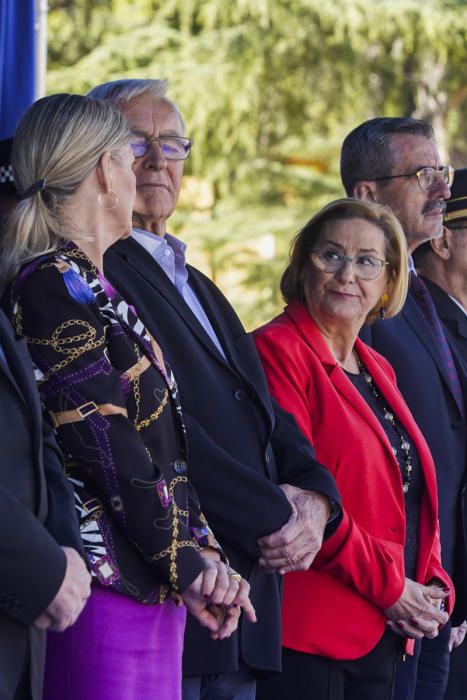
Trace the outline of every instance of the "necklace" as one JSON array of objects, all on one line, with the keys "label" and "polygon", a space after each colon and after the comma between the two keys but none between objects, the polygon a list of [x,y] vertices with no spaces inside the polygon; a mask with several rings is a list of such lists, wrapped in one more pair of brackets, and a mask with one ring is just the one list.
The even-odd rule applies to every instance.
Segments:
[{"label": "necklace", "polygon": [[402,454],[402,466],[398,454],[398,450],[392,445],[392,450],[401,470],[403,483],[402,487],[404,494],[408,492],[412,478],[412,471],[413,467],[410,454],[411,446],[400,430],[399,424],[396,420],[393,413],[386,407],[384,400],[377,388],[371,376],[359,358],[358,359],[358,367],[374,397],[379,401],[382,407],[385,419],[391,424],[398,436],[400,441],[400,446]]}]

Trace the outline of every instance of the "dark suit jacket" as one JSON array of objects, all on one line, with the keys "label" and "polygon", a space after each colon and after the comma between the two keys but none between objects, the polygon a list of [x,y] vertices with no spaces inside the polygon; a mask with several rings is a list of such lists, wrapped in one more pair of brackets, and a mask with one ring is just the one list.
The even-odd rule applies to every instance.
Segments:
[{"label": "dark suit jacket", "polygon": [[29,672],[33,699],[41,698],[43,658],[46,643],[43,633],[30,626],[45,609],[55,596],[62,583],[66,567],[65,557],[58,543],[80,549],[78,529],[74,514],[73,497],[63,475],[61,457],[48,427],[43,423],[40,403],[25,340],[16,338],[10,324],[0,310],[0,345],[8,362],[0,358],[0,700],[11,700],[22,677]]},{"label": "dark suit jacket", "polygon": [[428,278],[422,277],[434,301],[438,314],[444,325],[447,331],[450,342],[455,346],[458,352],[467,366],[467,316],[462,310],[449,296],[446,292]]},{"label": "dark suit jacket", "polygon": [[276,484],[285,482],[324,493],[339,503],[337,490],[330,474],[314,461],[312,449],[299,430],[293,418],[272,404],[264,374],[251,336],[247,334],[230,304],[212,282],[197,270],[189,266],[189,280],[211,322],[227,356],[225,361],[179,293],[159,266],[134,239],[118,242],[106,255],[105,273],[128,301],[132,301],[149,330],[156,335],[172,366],[178,382],[188,435],[189,463],[190,476],[201,500],[202,508],[234,567],[250,582],[252,599],[259,621],[255,625],[242,621],[239,632],[226,641],[215,642],[195,623],[189,621],[185,641],[184,670],[185,675],[214,674],[236,669],[240,657],[253,668],[266,671],[280,669],[280,582],[278,576],[265,574],[257,564],[258,550],[257,539],[278,529],[288,520],[291,510],[287,500]]},{"label": "dark suit jacket", "polygon": [[[434,301],[438,314],[444,325],[451,344],[455,346],[467,366],[467,316],[449,296],[446,292],[437,285],[424,277],[423,279]],[[464,642],[461,646],[453,651],[450,658],[449,682],[445,700],[460,700],[464,698],[467,685],[467,642]]]},{"label": "dark suit jacket", "polygon": [[[437,474],[439,502],[439,512],[443,565],[454,581],[457,596],[453,619],[454,625],[463,620],[467,612],[467,552],[466,545],[467,523],[467,496],[465,488],[466,454],[466,426],[450,388],[442,358],[431,332],[410,290],[406,303],[402,311],[396,318],[377,322],[363,331],[362,338],[388,359],[396,371],[397,383],[431,450]],[[452,346],[464,395],[464,401],[467,405],[467,377],[456,349]]]}]

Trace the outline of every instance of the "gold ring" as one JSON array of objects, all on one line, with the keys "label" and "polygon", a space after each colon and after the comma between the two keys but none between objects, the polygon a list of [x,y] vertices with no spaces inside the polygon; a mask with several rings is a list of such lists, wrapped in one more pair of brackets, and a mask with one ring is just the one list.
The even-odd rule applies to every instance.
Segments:
[{"label": "gold ring", "polygon": [[242,577],[238,572],[234,571],[230,571],[228,574],[230,578],[231,578],[238,581],[239,583],[242,579]]}]

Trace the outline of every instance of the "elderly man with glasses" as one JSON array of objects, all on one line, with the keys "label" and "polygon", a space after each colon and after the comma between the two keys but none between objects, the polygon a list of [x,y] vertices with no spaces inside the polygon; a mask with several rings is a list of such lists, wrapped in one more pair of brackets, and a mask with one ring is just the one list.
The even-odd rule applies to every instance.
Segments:
[{"label": "elderly man with glasses", "polygon": [[[466,540],[467,526],[462,515],[467,505],[465,488],[467,379],[462,359],[443,328],[425,284],[412,269],[409,295],[402,311],[395,319],[377,321],[363,338],[390,361],[396,372],[399,387],[430,447],[437,471],[439,507],[443,566],[454,580],[457,596],[452,622],[457,625],[465,619],[467,608],[467,557]],[[431,126],[423,121],[410,118],[376,118],[361,124],[348,135],[343,144],[341,158],[341,177],[348,195],[381,203],[390,207],[399,218],[405,233],[410,256],[423,242],[442,236],[443,216],[454,172],[450,166],[441,165]],[[425,638],[416,644],[415,655],[400,663],[397,674],[395,700],[443,700],[448,677],[450,624],[439,630],[438,638],[430,640]],[[403,635],[412,636],[415,630],[403,624],[397,630]],[[413,269],[413,262],[409,257],[409,266]]]},{"label": "elderly man with glasses", "polygon": [[[230,698],[234,700],[254,700],[257,675],[280,670],[280,578],[276,572],[308,569],[325,536],[331,534],[342,520],[337,489],[329,472],[315,461],[312,448],[300,432],[294,419],[272,403],[254,344],[223,294],[200,272],[185,263],[186,244],[167,233],[166,222],[175,209],[179,195],[184,161],[189,155],[191,140],[184,135],[184,122],[175,104],[165,97],[165,81],[133,80],[111,82],[93,89],[90,96],[113,101],[127,117],[134,132],[133,146],[137,187],[132,238],[118,243],[104,261],[106,274],[124,296],[135,305],[146,326],[156,335],[178,381],[187,432],[190,476],[206,514],[232,564],[249,582],[258,620],[255,625],[243,619],[237,632],[229,640],[215,641],[189,621],[185,637],[183,700]],[[174,462],[174,471],[183,475],[186,465]]]}]

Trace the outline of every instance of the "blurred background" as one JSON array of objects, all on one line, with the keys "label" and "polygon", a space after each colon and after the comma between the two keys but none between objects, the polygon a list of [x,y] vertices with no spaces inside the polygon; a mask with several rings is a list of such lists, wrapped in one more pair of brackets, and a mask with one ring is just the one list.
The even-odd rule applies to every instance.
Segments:
[{"label": "blurred background", "polygon": [[178,102],[195,145],[187,165],[181,201],[168,229],[189,243],[189,260],[209,275],[229,297],[249,330],[272,317],[283,306],[277,286],[294,234],[322,204],[343,194],[338,174],[340,145],[348,131],[370,117],[407,115],[428,119],[435,127],[438,145],[444,161],[458,167],[467,167],[467,2],[461,0],[195,0],[48,0],[48,53],[47,92],[85,92],[95,84],[122,77],[169,78],[169,95]]}]

